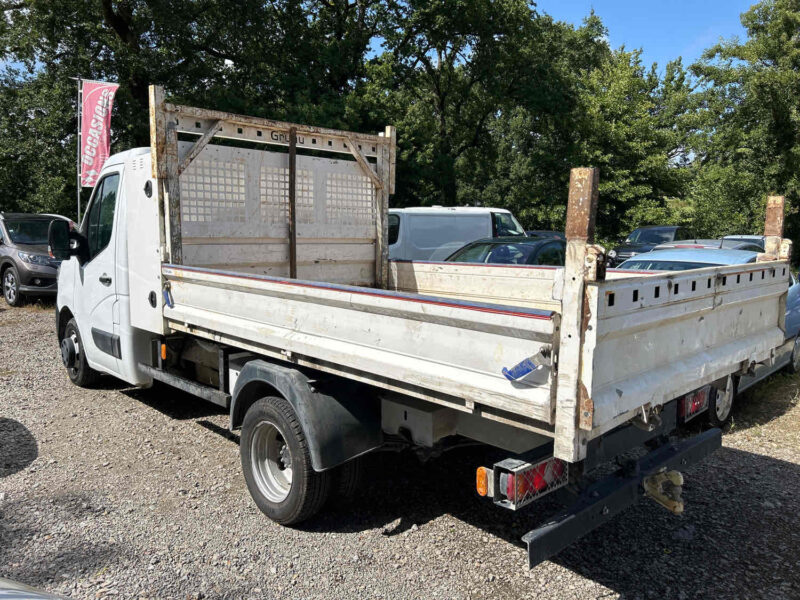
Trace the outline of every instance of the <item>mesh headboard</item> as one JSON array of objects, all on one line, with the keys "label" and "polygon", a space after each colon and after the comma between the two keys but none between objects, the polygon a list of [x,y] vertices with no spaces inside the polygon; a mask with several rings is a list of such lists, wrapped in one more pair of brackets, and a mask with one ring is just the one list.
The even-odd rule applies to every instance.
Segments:
[{"label": "mesh headboard", "polygon": [[[287,153],[207,145],[180,176],[181,231],[184,264],[278,276],[289,276],[288,206],[289,157]],[[375,282],[376,195],[374,186],[355,161],[297,155],[296,161],[297,267],[299,279],[372,286]],[[179,142],[179,160],[183,159],[192,146],[192,142]]]}]

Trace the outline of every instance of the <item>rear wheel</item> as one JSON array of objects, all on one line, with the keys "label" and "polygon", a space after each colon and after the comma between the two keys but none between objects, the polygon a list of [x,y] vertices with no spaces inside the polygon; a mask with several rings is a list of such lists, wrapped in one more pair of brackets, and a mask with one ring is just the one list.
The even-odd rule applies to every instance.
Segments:
[{"label": "rear wheel", "polygon": [[60,342],[61,358],[69,377],[72,382],[80,387],[90,387],[95,384],[99,376],[97,372],[90,367],[86,358],[84,347],[75,319],[71,318],[68,322],[64,330],[63,336]]},{"label": "rear wheel", "polygon": [[23,298],[19,290],[20,282],[18,271],[15,266],[10,266],[3,272],[2,283],[3,295],[6,302],[9,306],[15,307],[22,304]]},{"label": "rear wheel", "polygon": [[337,467],[331,471],[332,483],[331,501],[337,505],[342,506],[349,504],[356,496],[361,485],[363,477],[363,457],[357,457]]},{"label": "rear wheel", "polygon": [[712,386],[708,412],[708,422],[713,427],[722,427],[730,420],[736,391],[736,381],[734,377],[729,376],[723,390]]},{"label": "rear wheel", "polygon": [[284,525],[295,524],[310,518],[320,510],[329,495],[330,487],[330,476],[328,472],[318,473],[313,470],[307,442],[293,409],[285,399],[278,397],[266,397],[254,403],[244,416],[240,446],[241,461],[246,482],[251,495],[261,511],[274,521]]}]

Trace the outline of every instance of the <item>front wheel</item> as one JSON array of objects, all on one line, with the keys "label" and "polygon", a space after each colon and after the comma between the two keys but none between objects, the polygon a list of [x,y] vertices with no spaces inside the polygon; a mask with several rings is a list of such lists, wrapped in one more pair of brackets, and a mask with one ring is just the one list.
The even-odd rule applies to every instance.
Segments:
[{"label": "front wheel", "polygon": [[317,473],[313,470],[307,442],[293,409],[285,399],[278,397],[266,397],[256,402],[248,409],[243,421],[240,445],[240,453],[245,480],[250,493],[260,510],[275,522],[285,525],[295,524],[308,519],[320,510],[327,499],[330,489],[330,476],[328,472]]},{"label": "front wheel", "polygon": [[729,376],[723,389],[719,389],[712,386],[710,394],[710,398],[708,412],[708,422],[713,427],[722,427],[730,420],[732,413],[732,409],[736,391],[736,382],[733,376]]},{"label": "front wheel", "polygon": [[95,384],[99,376],[99,374],[89,366],[86,356],[85,349],[75,319],[71,318],[68,322],[65,328],[63,337],[60,341],[60,348],[62,361],[72,382],[80,387],[90,387]]},{"label": "front wheel", "polygon": [[2,282],[3,295],[6,302],[9,306],[16,307],[22,304],[23,299],[19,289],[20,285],[20,281],[17,269],[13,266],[9,266],[3,273]]}]

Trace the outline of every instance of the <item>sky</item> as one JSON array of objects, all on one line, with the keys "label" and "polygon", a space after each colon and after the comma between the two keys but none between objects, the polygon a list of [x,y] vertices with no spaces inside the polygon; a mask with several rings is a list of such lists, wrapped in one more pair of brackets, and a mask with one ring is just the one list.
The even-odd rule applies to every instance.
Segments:
[{"label": "sky", "polygon": [[642,49],[643,63],[648,66],[655,61],[662,70],[667,62],[681,56],[685,66],[697,60],[704,50],[714,44],[721,38],[727,38],[737,35],[744,40],[745,31],[740,22],[740,14],[747,11],[755,1],[749,0],[536,0],[537,10],[548,14],[557,20],[580,25],[583,19],[593,9],[609,31],[609,42],[615,49],[623,45],[628,49]]}]

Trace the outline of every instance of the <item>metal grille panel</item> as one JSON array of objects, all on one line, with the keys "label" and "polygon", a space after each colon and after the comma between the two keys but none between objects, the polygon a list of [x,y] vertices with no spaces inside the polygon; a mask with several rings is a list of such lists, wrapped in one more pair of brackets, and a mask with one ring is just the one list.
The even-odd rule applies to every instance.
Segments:
[{"label": "metal grille panel", "polygon": [[[260,170],[260,210],[262,222],[273,224],[286,224],[288,220],[288,191],[289,175],[288,168],[266,166],[262,166]],[[313,172],[299,169],[296,176],[296,196],[297,218],[298,223],[310,224],[314,223],[314,191]]]},{"label": "metal grille panel", "polygon": [[343,173],[328,173],[326,184],[327,191],[326,198],[326,215],[328,223],[358,224],[374,223],[375,213],[375,201],[374,186],[366,176]]},{"label": "metal grille panel", "polygon": [[185,172],[181,187],[181,212],[183,221],[192,222],[216,222],[243,223],[245,219],[245,165],[241,162],[230,162],[208,161],[196,159]]}]

